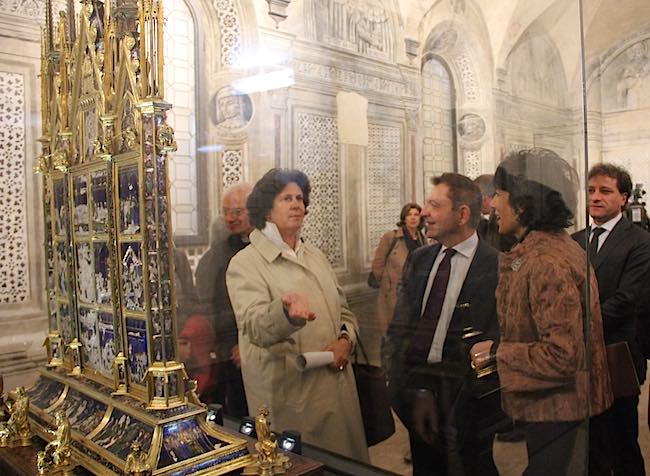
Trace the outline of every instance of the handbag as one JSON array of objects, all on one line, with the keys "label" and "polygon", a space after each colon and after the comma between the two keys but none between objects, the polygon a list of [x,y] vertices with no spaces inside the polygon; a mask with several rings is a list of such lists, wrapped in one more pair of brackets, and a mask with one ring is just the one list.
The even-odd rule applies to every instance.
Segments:
[{"label": "handbag", "polygon": [[606,351],[612,391],[615,399],[620,398],[636,396],[640,394],[640,386],[630,350],[627,342],[618,342],[612,344],[606,345]]},{"label": "handbag", "polygon": [[[380,285],[380,283],[377,279],[372,270],[368,273],[367,282],[368,286],[374,289],[379,289]],[[391,252],[395,246],[397,241],[397,237],[394,237],[384,259],[386,260],[386,259]]]},{"label": "handbag", "polygon": [[360,339],[357,339],[357,346],[361,351],[366,363],[359,363],[357,354],[352,365],[355,377],[367,445],[372,446],[389,438],[395,431],[395,426],[392,414],[385,373],[383,369],[370,364]]}]

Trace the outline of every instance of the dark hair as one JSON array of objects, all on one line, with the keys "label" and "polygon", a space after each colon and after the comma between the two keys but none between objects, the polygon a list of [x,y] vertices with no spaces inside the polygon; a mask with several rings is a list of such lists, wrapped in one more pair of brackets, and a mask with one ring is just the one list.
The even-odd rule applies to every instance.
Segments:
[{"label": "dark hair", "polygon": [[290,183],[296,183],[302,192],[306,215],[311,189],[309,179],[303,172],[293,169],[283,169],[273,168],[266,173],[254,186],[247,200],[246,204],[251,224],[261,231],[265,226],[267,217],[270,211],[273,207],[273,202],[276,196]]},{"label": "dark hair", "polygon": [[[409,202],[402,207],[400,214],[400,221],[396,225],[397,227],[401,227],[405,226],[405,220],[407,216],[411,209],[417,209],[419,213],[423,210],[420,205],[414,202]],[[420,216],[420,221],[418,226],[421,227],[424,223],[424,217]]]},{"label": "dark hair", "polygon": [[609,163],[600,163],[591,167],[588,173],[588,179],[592,179],[594,177],[603,175],[615,179],[617,183],[618,190],[621,194],[625,194],[628,199],[632,196],[632,180],[630,174],[623,167]]},{"label": "dark hair", "polygon": [[571,226],[576,203],[575,172],[569,164],[552,151],[544,148],[533,148],[513,152],[507,155],[497,168],[494,178],[495,188],[509,192],[509,204],[516,213],[518,222],[530,231],[534,230],[547,231],[559,231]]},{"label": "dark hair", "polygon": [[471,228],[476,229],[481,219],[482,197],[480,188],[470,179],[463,175],[455,173],[445,173],[432,179],[432,185],[446,184],[449,189],[449,197],[452,202],[453,209],[457,209],[462,205],[468,206],[470,210],[470,215],[469,224]]},{"label": "dark hair", "polygon": [[493,175],[488,174],[484,174],[479,176],[474,179],[474,183],[478,185],[481,191],[482,195],[489,197],[491,197],[495,194],[494,179]]}]

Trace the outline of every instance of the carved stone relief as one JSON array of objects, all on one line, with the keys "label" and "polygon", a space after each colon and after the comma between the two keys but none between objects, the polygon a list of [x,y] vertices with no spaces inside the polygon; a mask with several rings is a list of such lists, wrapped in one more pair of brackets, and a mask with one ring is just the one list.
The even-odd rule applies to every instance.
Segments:
[{"label": "carved stone relief", "polygon": [[650,40],[643,40],[632,44],[622,52],[609,64],[602,77],[602,102],[603,112],[638,109],[650,107]]},{"label": "carved stone relief", "polygon": [[27,234],[25,165],[26,161],[25,98],[25,77],[21,74],[0,71],[0,171],[0,203],[3,217],[2,224],[2,238],[0,245],[0,303],[13,303],[24,302],[30,297]]},{"label": "carved stone relief", "polygon": [[442,31],[435,35],[428,44],[428,49],[434,52],[439,53],[443,53],[452,49],[456,44],[458,40],[458,33],[454,28],[450,28]]},{"label": "carved stone relief", "polygon": [[[40,23],[44,23],[45,13],[45,0],[0,0],[0,12],[8,13],[18,15],[38,21]],[[53,3],[53,12],[57,12],[66,8],[66,0],[55,0]]]},{"label": "carved stone relief", "polygon": [[321,250],[335,268],[343,266],[342,235],[341,185],[338,135],[335,117],[303,112],[296,114],[295,134],[296,152],[295,167],[306,173],[311,181],[311,193],[309,210],[302,233],[303,238]]},{"label": "carved stone relief", "polygon": [[229,86],[224,86],[216,94],[215,102],[216,112],[216,124],[218,128],[227,132],[245,128],[249,123],[253,114],[253,109],[252,102],[249,96],[245,94],[236,94],[234,90]]},{"label": "carved stone relief", "polygon": [[469,113],[462,116],[458,123],[458,127],[457,128],[460,138],[465,142],[471,143],[479,141],[485,135],[486,125],[482,117],[474,113]]},{"label": "carved stone relief", "polygon": [[338,84],[352,88],[356,90],[378,92],[399,97],[407,93],[404,83],[365,74],[358,72],[332,66],[327,66],[315,63],[300,61],[295,61],[295,67],[296,73],[306,78],[317,79]]},{"label": "carved stone relief", "polygon": [[311,0],[311,4],[307,11],[314,16],[312,20],[315,27],[315,39],[325,43],[359,53],[365,56],[387,59],[392,56],[392,38],[390,32],[390,20],[389,13],[378,0]]},{"label": "carved stone relief", "polygon": [[387,231],[393,229],[398,220],[401,207],[401,178],[402,174],[401,159],[402,154],[401,141],[401,129],[397,127],[369,124],[369,141],[367,155],[367,186],[368,254],[367,259],[370,261],[382,235]]}]

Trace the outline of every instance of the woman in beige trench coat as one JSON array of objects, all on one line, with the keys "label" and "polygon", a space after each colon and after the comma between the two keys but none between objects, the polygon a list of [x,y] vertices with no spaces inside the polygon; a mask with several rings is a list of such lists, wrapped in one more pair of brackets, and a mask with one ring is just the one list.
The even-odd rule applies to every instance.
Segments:
[{"label": "woman in beige trench coat", "polygon": [[397,286],[401,278],[403,266],[410,251],[425,244],[426,240],[421,230],[424,220],[420,217],[421,207],[415,203],[408,203],[401,209],[400,220],[397,224],[398,229],[385,233],[382,237],[376,250],[372,264],[372,271],[380,285],[377,303],[377,323],[381,336],[385,336],[389,325],[392,319],[397,297]]},{"label": "woman in beige trench coat", "polygon": [[[250,235],[251,245],[234,256],[227,271],[227,287],[237,320],[242,372],[250,414],[256,414],[263,403],[269,407],[271,426],[274,431],[299,430],[303,441],[367,463],[368,455],[354,375],[349,361],[352,348],[357,338],[358,326],[356,318],[349,309],[333,270],[324,254],[308,243],[303,242],[299,236],[309,199],[310,186],[307,177],[300,171],[272,169],[257,183],[248,199],[249,218],[256,229]],[[334,363],[300,372],[295,363],[298,353],[332,350]]]}]

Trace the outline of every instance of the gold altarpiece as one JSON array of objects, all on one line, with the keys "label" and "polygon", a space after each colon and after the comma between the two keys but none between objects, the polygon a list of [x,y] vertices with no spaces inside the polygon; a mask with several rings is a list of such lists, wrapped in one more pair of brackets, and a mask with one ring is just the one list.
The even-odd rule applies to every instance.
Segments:
[{"label": "gold altarpiece", "polygon": [[38,171],[42,175],[49,327],[47,341],[48,365],[35,385],[29,389],[31,420],[38,435],[46,439],[56,411],[64,411],[72,427],[74,461],[99,474],[121,474],[132,443],[136,440],[147,453],[153,474],[223,474],[244,466],[251,461],[245,442],[205,423],[206,409],[198,401],[182,364],[178,361],[175,333],[175,299],[167,165],[168,153],[175,151],[174,132],[166,122],[166,112],[172,106],[163,99],[163,22],[162,0],[81,0],[77,16],[74,2],[69,0],[67,11],[53,15],[51,0],[46,1],[46,25],[42,34],[41,81],[43,131]]}]

